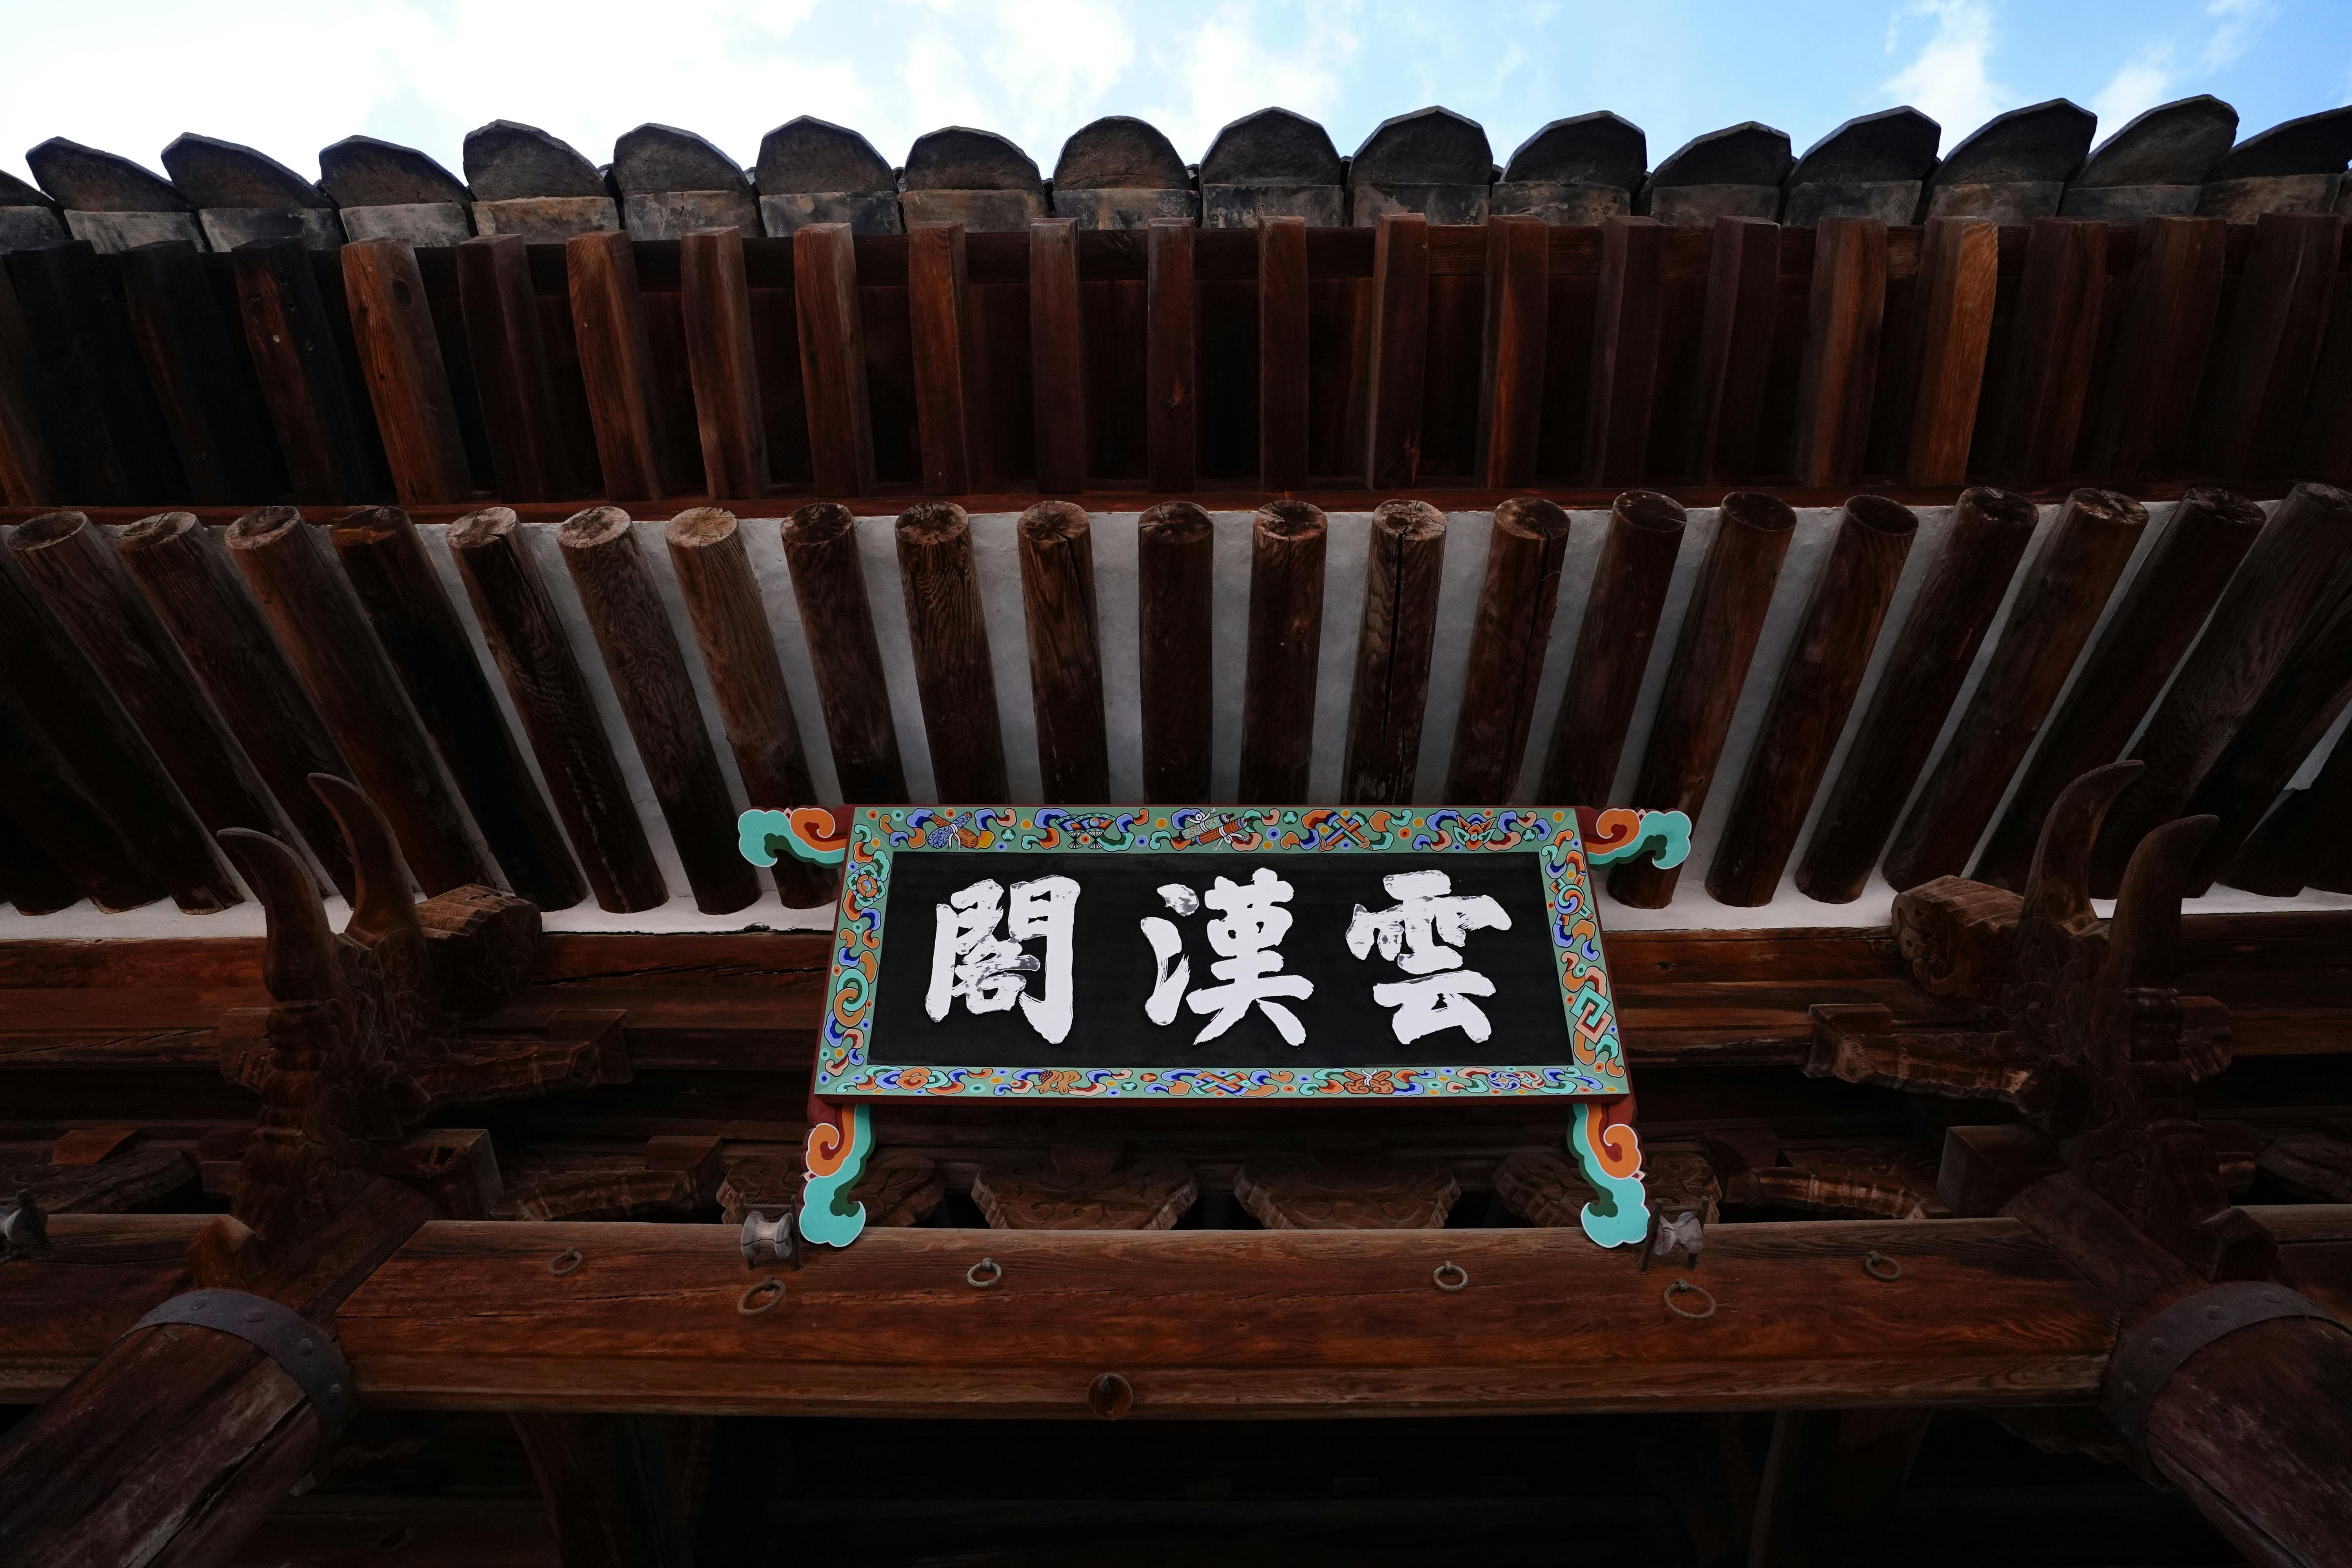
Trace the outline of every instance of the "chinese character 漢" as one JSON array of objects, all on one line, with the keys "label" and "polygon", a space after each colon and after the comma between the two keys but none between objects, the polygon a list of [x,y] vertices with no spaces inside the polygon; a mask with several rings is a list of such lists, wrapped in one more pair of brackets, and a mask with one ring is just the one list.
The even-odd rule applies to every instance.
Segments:
[{"label": "chinese character \u6f22", "polygon": [[1313,994],[1313,984],[1302,976],[1282,973],[1284,960],[1277,949],[1293,923],[1286,905],[1295,889],[1268,868],[1258,868],[1248,883],[1237,884],[1220,875],[1203,896],[1179,883],[1158,889],[1162,900],[1178,915],[1190,915],[1204,905],[1221,917],[1207,922],[1207,942],[1218,960],[1208,966],[1210,976],[1223,983],[1186,994],[1191,976],[1189,959],[1182,955],[1182,937],[1171,921],[1147,916],[1139,924],[1155,957],[1155,984],[1144,1008],[1150,1020],[1163,1026],[1175,1019],[1180,1001],[1196,1014],[1213,1015],[1194,1038],[1194,1045],[1220,1037],[1255,1006],[1293,1047],[1305,1042],[1306,1028],[1293,1011],[1276,999],[1304,1000]]},{"label": "chinese character \u6f22", "polygon": [[[1018,1003],[1030,1026],[1049,1043],[1061,1044],[1073,1026],[1071,939],[1079,885],[1068,877],[1054,876],[1012,885],[1007,935],[1000,938],[996,930],[1004,911],[1004,888],[985,879],[951,895],[949,902],[936,905],[935,941],[925,1011],[933,1021],[944,1021],[959,996],[973,1015],[1006,1011]],[[1045,989],[1042,1000],[1026,993],[1026,975],[1042,971]],[[1046,945],[1044,962],[1022,950],[1022,942],[1043,938]]]},{"label": "chinese character \u6f22", "polygon": [[1496,986],[1479,972],[1464,968],[1459,949],[1472,930],[1510,928],[1510,917],[1491,895],[1453,896],[1448,874],[1435,869],[1387,876],[1382,886],[1399,903],[1386,910],[1370,912],[1358,904],[1344,939],[1350,952],[1361,961],[1377,946],[1381,954],[1415,979],[1374,986],[1373,997],[1380,1005],[1392,1009],[1391,1027],[1400,1044],[1409,1044],[1429,1034],[1457,1026],[1474,1042],[1485,1043],[1493,1031],[1486,1014],[1469,997],[1493,996]]}]

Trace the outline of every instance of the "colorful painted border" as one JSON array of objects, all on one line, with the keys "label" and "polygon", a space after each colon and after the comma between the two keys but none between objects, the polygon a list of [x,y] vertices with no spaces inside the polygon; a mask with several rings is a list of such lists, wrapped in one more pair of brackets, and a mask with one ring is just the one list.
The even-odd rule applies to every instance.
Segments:
[{"label": "colorful painted border", "polygon": [[[845,836],[811,809],[744,815],[741,834],[746,857],[773,858],[771,837],[787,838],[793,851],[840,862],[845,871],[828,1003],[819,1037],[814,1093],[827,1100],[930,1099],[1300,1099],[1621,1098],[1629,1090],[1578,814],[1570,809],[1148,807],[857,807]],[[971,851],[1195,852],[1268,855],[1384,851],[1535,851],[1544,874],[1565,1019],[1573,1036],[1573,1065],[1297,1069],[1166,1068],[1101,1068],[893,1067],[870,1064],[866,1054],[892,858],[898,849],[952,847]],[[1687,851],[1687,822],[1678,815],[1615,810],[1596,816],[1608,861],[1650,849],[1669,865]]]}]

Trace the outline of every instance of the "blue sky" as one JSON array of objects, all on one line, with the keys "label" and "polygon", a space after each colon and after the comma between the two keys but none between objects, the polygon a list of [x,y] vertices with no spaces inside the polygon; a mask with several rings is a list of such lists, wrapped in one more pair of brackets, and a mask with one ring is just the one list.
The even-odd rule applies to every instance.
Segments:
[{"label": "blue sky", "polygon": [[1909,101],[1943,123],[1945,148],[2000,110],[2064,95],[2099,113],[2102,137],[2144,107],[2203,90],[2236,104],[2243,133],[2352,100],[2352,0],[1824,0],[1777,5],[1672,0],[1480,5],[1237,0],[1177,5],[1110,0],[572,0],[559,6],[516,0],[111,0],[106,5],[0,0],[0,32],[17,64],[0,100],[0,165],[23,174],[22,149],[59,133],[149,163],[183,129],[244,141],[314,176],[318,148],[356,131],[421,147],[456,169],[464,132],[498,116],[541,124],[602,163],[619,132],[649,119],[698,130],[748,165],[765,130],[803,111],[859,128],[895,163],[921,131],[959,122],[1003,131],[1049,171],[1063,137],[1099,114],[1140,113],[1196,161],[1221,123],[1272,102],[1316,116],[1346,153],[1386,115],[1441,102],[1484,123],[1498,162],[1548,120],[1612,108],[1647,130],[1653,163],[1696,133],[1751,118],[1787,131],[1800,151],[1849,116]]}]

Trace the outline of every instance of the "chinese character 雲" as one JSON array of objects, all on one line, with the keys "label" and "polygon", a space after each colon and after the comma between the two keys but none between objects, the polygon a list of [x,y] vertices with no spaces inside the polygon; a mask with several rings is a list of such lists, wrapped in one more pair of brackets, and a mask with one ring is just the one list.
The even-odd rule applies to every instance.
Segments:
[{"label": "chinese character \u96f2", "polygon": [[[1048,1043],[1059,1044],[1067,1037],[1073,1023],[1071,939],[1079,885],[1068,877],[1053,876],[1012,885],[1007,935],[998,936],[999,921],[1005,918],[1005,889],[993,879],[982,879],[951,895],[949,902],[936,905],[935,937],[926,1012],[934,1022],[945,1020],[959,997],[971,1014],[1003,1012],[1018,1005],[1031,1026]],[[1043,999],[1028,994],[1026,976],[1042,971],[1044,983]],[[1045,943],[1044,962],[1023,951],[1021,943],[1041,938]]]},{"label": "chinese character \u96f2", "polygon": [[1344,939],[1350,952],[1361,961],[1374,949],[1414,979],[1373,986],[1374,1001],[1392,1010],[1391,1027],[1398,1042],[1404,1045],[1449,1027],[1460,1028],[1473,1042],[1485,1043],[1493,1030],[1486,1014],[1468,997],[1494,995],[1495,984],[1480,973],[1464,967],[1459,949],[1472,930],[1510,928],[1509,915],[1491,895],[1454,896],[1448,875],[1436,869],[1386,876],[1382,885],[1398,904],[1375,912],[1357,905]]},{"label": "chinese character \u96f2", "polygon": [[1303,976],[1283,973],[1284,958],[1277,949],[1292,925],[1292,915],[1283,906],[1292,899],[1294,889],[1267,868],[1258,868],[1248,883],[1237,884],[1220,875],[1204,895],[1179,883],[1158,889],[1162,900],[1177,915],[1191,915],[1204,905],[1220,917],[1207,922],[1207,941],[1217,960],[1207,966],[1210,976],[1223,983],[1187,993],[1192,974],[1181,934],[1172,921],[1155,916],[1143,918],[1139,926],[1155,956],[1155,984],[1144,1010],[1153,1023],[1164,1026],[1175,1020],[1180,1002],[1195,1014],[1214,1015],[1193,1038],[1196,1045],[1221,1037],[1255,1005],[1286,1043],[1296,1047],[1304,1042],[1307,1030],[1295,1013],[1278,999],[1304,1000],[1313,994],[1313,984]]}]

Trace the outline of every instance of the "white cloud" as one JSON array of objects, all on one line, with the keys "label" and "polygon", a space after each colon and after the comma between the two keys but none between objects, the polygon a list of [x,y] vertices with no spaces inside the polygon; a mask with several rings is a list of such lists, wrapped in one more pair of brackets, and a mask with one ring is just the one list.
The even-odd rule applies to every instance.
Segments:
[{"label": "white cloud", "polygon": [[1911,16],[1930,17],[1936,29],[1910,64],[1881,84],[1881,90],[1918,108],[1942,125],[1945,150],[2015,100],[2012,95],[1989,79],[1988,62],[1995,44],[1992,8],[1985,0],[1918,0],[1897,13],[1887,33],[1889,52],[1897,46],[1902,19]]},{"label": "white cloud", "polygon": [[2175,79],[2171,68],[2172,46],[2167,42],[2147,45],[2123,65],[2090,103],[2103,132],[2110,133],[2138,114],[2167,100]]},{"label": "white cloud", "polygon": [[2247,51],[2275,12],[2271,0],[2210,0],[2206,13],[2218,23],[2203,52],[2203,64],[2207,69],[2217,69],[2237,59]]},{"label": "white cloud", "polygon": [[1200,161],[1218,130],[1241,116],[1269,106],[1281,106],[1318,120],[1328,117],[1342,101],[1342,74],[1358,46],[1355,35],[1340,23],[1341,7],[1318,8],[1297,46],[1286,49],[1266,41],[1254,6],[1227,0],[1188,34],[1181,34],[1151,50],[1152,75],[1166,95],[1134,111],[1163,130],[1187,162]]}]

